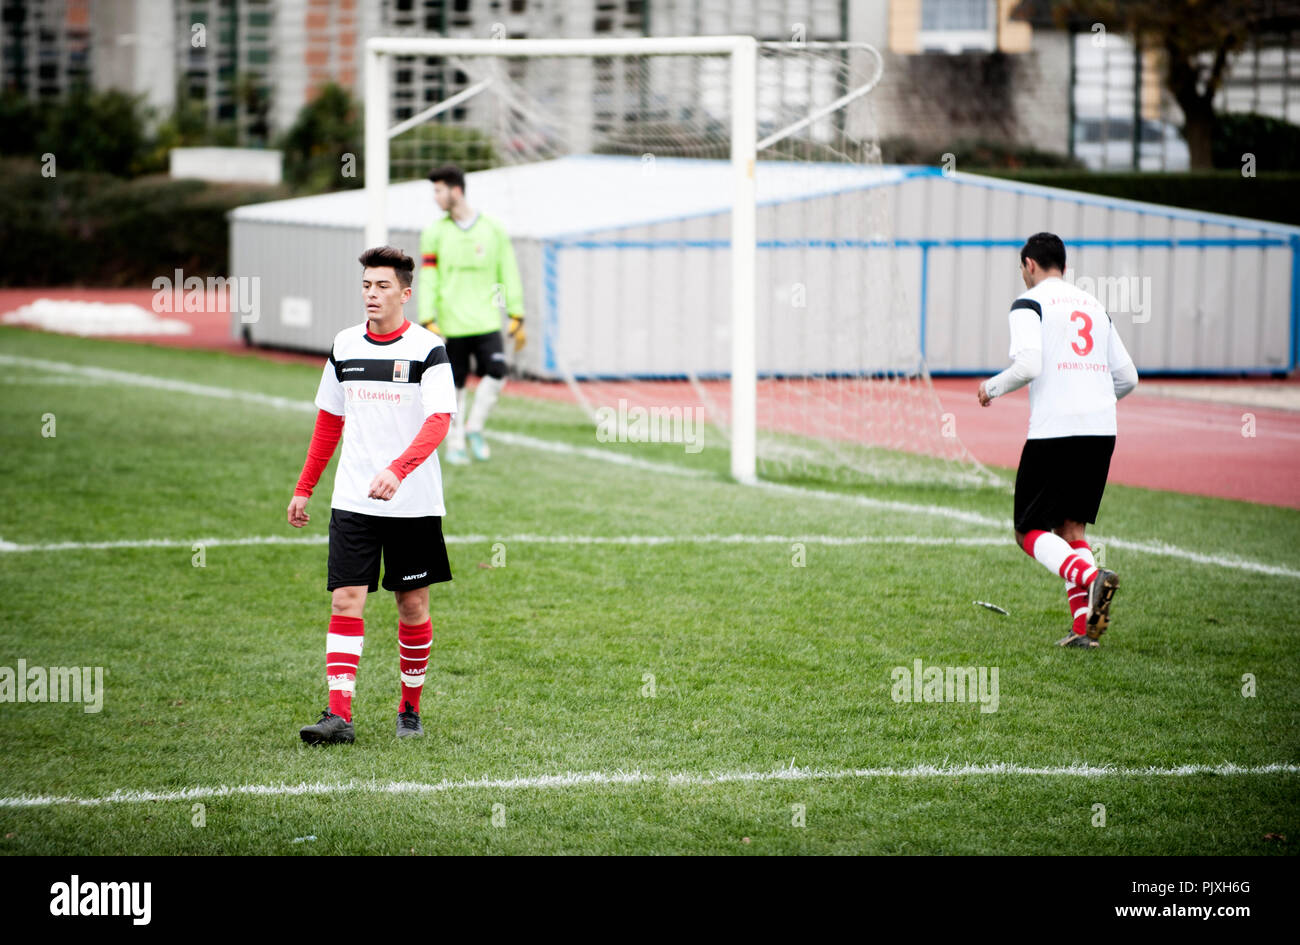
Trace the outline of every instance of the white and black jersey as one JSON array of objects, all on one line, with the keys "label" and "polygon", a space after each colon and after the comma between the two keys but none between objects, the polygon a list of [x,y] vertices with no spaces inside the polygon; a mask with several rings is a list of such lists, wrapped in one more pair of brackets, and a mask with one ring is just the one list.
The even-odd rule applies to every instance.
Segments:
[{"label": "white and black jersey", "polygon": [[457,412],[456,393],[445,346],[436,334],[408,321],[398,331],[378,339],[368,333],[364,323],[345,329],[337,334],[314,401],[320,409],[345,417],[342,447],[331,503],[333,508],[372,515],[408,518],[445,515],[441,476],[436,452],[404,479],[394,496],[387,501],[368,497],[371,480],[409,447],[429,415]]},{"label": "white and black jersey", "polygon": [[1035,349],[1041,352],[1041,372],[1028,384],[1031,413],[1027,438],[1034,439],[1074,436],[1114,436],[1116,432],[1116,396],[1113,374],[1132,365],[1132,361],[1102,304],[1094,297],[1057,277],[1047,278],[1015,299],[1010,312],[1011,356]]}]

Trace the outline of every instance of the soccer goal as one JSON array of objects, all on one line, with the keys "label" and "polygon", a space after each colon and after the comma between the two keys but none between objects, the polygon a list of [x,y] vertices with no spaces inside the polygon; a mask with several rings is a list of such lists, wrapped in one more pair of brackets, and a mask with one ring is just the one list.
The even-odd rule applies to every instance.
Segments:
[{"label": "soccer goal", "polygon": [[[867,44],[761,42],[747,36],[613,39],[503,39],[375,38],[366,43],[366,245],[388,241],[390,181],[421,179],[432,165],[450,162],[481,173],[466,192],[471,205],[502,220],[512,235],[525,284],[530,344],[517,368],[527,375],[561,381],[591,417],[618,418],[620,436],[635,440],[646,417],[703,420],[713,442],[730,450],[730,474],[739,481],[790,475],[955,482],[989,480],[944,417],[924,363],[914,311],[906,302],[922,276],[893,232],[890,188],[906,171],[882,166],[870,105],[883,68],[880,54]],[[423,101],[395,104],[398,69],[406,86],[423,84]]]}]

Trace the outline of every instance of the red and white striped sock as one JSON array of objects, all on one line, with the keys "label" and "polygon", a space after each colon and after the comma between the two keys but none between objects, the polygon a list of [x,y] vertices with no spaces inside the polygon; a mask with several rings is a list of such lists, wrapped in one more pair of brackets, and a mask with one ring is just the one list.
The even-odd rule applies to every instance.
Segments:
[{"label": "red and white striped sock", "polygon": [[1082,588],[1067,582],[1066,586],[1067,592],[1067,600],[1072,620],[1072,631],[1077,634],[1085,634],[1087,625],[1088,597],[1089,592],[1087,588]]},{"label": "red and white striped sock", "polygon": [[419,625],[409,625],[399,620],[399,640],[401,687],[401,697],[399,703],[399,712],[404,710],[405,703],[409,702],[414,710],[418,712],[420,707],[420,698],[430,654],[432,635],[431,619]]},{"label": "red and white striped sock", "polygon": [[[1081,587],[1067,580],[1066,585],[1067,597],[1072,618],[1073,632],[1077,634],[1085,634],[1087,627],[1088,591],[1087,587]],[[1086,540],[1076,540],[1069,543],[1079,557],[1084,559],[1090,565],[1096,565],[1091,549]]]},{"label": "red and white striped sock", "polygon": [[1024,542],[1023,551],[1066,580],[1081,587],[1088,587],[1097,576],[1097,568],[1088,559],[1075,552],[1069,543],[1055,534],[1041,530],[1028,532]]},{"label": "red and white striped sock", "polygon": [[355,681],[364,642],[364,622],[362,618],[332,615],[327,636],[326,671],[329,690],[329,711],[350,722],[352,718],[351,703],[355,688]]}]

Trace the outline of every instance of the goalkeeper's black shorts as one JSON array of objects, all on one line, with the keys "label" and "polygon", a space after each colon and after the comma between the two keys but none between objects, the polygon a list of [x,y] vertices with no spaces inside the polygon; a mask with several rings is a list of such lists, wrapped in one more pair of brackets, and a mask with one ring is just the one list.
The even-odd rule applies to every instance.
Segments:
[{"label": "goalkeeper's black shorts", "polygon": [[445,342],[456,388],[464,388],[469,372],[471,354],[474,360],[474,371],[480,377],[506,378],[507,369],[502,336],[500,330],[483,334],[446,338]]},{"label": "goalkeeper's black shorts", "polygon": [[365,585],[371,593],[379,588],[381,553],[384,567],[383,588],[394,591],[409,590],[452,579],[439,516],[412,518],[370,515],[332,508],[329,532],[328,575],[327,589],[331,591],[339,587]]},{"label": "goalkeeper's black shorts", "polygon": [[1107,480],[1110,462],[1115,444],[1115,436],[1077,436],[1026,440],[1015,481],[1014,516],[1015,529],[1022,534],[1035,530],[1049,531],[1062,525],[1066,519],[1082,523],[1095,523]]}]

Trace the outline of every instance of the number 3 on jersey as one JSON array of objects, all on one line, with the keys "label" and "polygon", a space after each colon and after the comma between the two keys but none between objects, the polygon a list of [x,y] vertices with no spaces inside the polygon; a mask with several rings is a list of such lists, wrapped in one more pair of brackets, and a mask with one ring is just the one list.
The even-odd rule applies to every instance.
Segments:
[{"label": "number 3 on jersey", "polygon": [[1071,342],[1071,348],[1078,356],[1086,356],[1092,350],[1094,342],[1091,333],[1093,322],[1089,315],[1077,310],[1071,313],[1070,322],[1081,322],[1081,326],[1078,331],[1078,340]]}]

